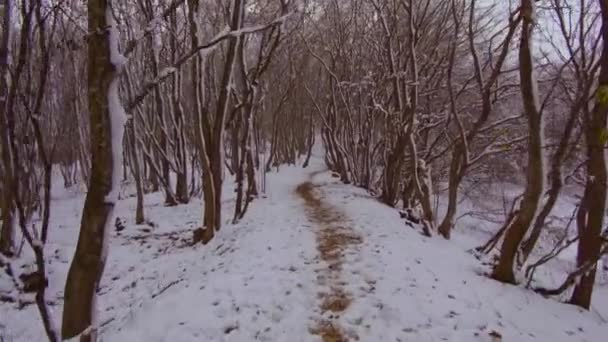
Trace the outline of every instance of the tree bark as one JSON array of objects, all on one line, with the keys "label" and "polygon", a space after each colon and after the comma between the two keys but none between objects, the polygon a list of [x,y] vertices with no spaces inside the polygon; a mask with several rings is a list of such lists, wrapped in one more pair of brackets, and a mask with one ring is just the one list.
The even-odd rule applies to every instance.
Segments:
[{"label": "tree bark", "polygon": [[458,192],[460,184],[462,180],[462,170],[466,167],[462,164],[466,163],[463,154],[460,149],[463,148],[459,145],[455,147],[450,165],[448,185],[448,207],[445,215],[441,223],[438,228],[438,232],[446,239],[450,239],[458,204]]},{"label": "tree bark", "polygon": [[[562,135],[557,149],[551,160],[550,181],[550,188],[549,188],[546,201],[535,220],[530,236],[522,243],[519,260],[518,261],[519,265],[523,265],[527,260],[541,235],[546,219],[552,210],[556,203],[563,185],[562,176],[562,165],[566,157],[568,147],[570,142],[570,138],[574,129],[580,107],[577,102],[570,110],[569,117],[564,131]],[[585,93],[582,97],[586,98],[589,94]]]},{"label": "tree bark", "polygon": [[131,149],[130,148],[131,156],[131,165],[133,173],[135,179],[136,191],[136,205],[135,224],[142,224],[145,222],[144,207],[144,194],[143,183],[139,158],[138,145],[136,122],[135,115],[133,117],[129,125],[128,125],[130,133]]},{"label": "tree bark", "polygon": [[[158,121],[159,127],[158,133],[160,149],[159,158],[161,173],[157,176],[163,178],[162,184],[169,184],[165,187],[165,206],[176,206],[177,202],[171,189],[170,170],[169,160],[167,160],[168,150],[167,136],[168,132],[166,125],[165,110],[165,103],[163,95],[161,91],[160,83],[157,82],[153,88],[153,96],[155,104],[155,109]],[[160,48],[155,39],[154,33],[148,35],[149,48],[150,54],[149,59],[154,79],[159,78],[159,52]],[[154,17],[154,10],[151,1],[147,0],[147,19],[150,23]]]},{"label": "tree bark", "polygon": [[592,295],[596,276],[597,264],[600,254],[602,243],[601,233],[603,228],[606,205],[607,187],[607,173],[604,147],[606,143],[606,130],[608,111],[608,0],[599,0],[601,9],[602,21],[601,33],[603,45],[600,63],[601,62],[595,106],[589,117],[584,122],[585,135],[587,148],[587,159],[586,163],[587,173],[585,188],[577,219],[577,223],[580,239],[578,246],[577,263],[579,267],[590,262],[594,263],[590,270],[581,275],[570,299],[571,303],[586,309],[590,308]]},{"label": "tree bark", "polygon": [[494,65],[493,70],[488,79],[484,81],[484,73],[479,58],[475,41],[475,30],[474,26],[476,7],[476,1],[472,0],[469,9],[469,18],[467,35],[469,48],[475,72],[474,76],[481,95],[482,106],[480,114],[467,133],[457,111],[452,84],[452,76],[455,58],[458,29],[460,25],[460,20],[456,14],[455,4],[452,2],[452,13],[456,26],[456,32],[453,42],[447,78],[449,90],[451,112],[460,134],[460,139],[456,142],[452,156],[449,173],[448,209],[438,229],[439,233],[446,239],[450,239],[458,204],[458,189],[470,166],[469,146],[474,140],[493,112],[494,88],[509,52],[510,46],[520,20],[509,17],[509,28],[502,43],[502,47]]},{"label": "tree bark", "polygon": [[[175,153],[176,163],[178,167],[176,178],[176,187],[175,194],[178,202],[184,204],[188,203],[190,199],[188,187],[187,162],[188,164],[186,147],[184,109],[181,102],[182,92],[182,75],[180,69],[172,76],[172,93],[171,100],[175,125],[174,128],[174,138],[176,146]],[[173,55],[173,61],[177,60],[178,56],[177,37],[172,36],[170,40],[170,45]],[[173,30],[177,30],[177,24],[176,13],[170,14],[170,25]]]},{"label": "tree bark", "polygon": [[[192,88],[194,105],[194,118],[195,126],[194,130],[195,142],[197,146],[199,160],[202,170],[202,180],[204,211],[203,222],[202,227],[195,231],[194,242],[200,242],[206,243],[213,238],[215,230],[215,203],[214,199],[216,190],[214,186],[211,170],[209,155],[209,148],[208,144],[210,132],[208,124],[207,111],[203,106],[203,87],[204,57],[197,53],[191,65],[193,86]],[[188,15],[191,45],[193,49],[199,45],[199,17],[200,5],[199,0],[188,0],[189,12],[189,17]]]},{"label": "tree bark", "polygon": [[507,228],[503,242],[498,263],[493,272],[492,277],[497,280],[508,283],[516,283],[515,275],[513,269],[515,255],[521,242],[537,214],[540,200],[544,190],[544,180],[545,182],[543,147],[543,117],[539,107],[537,85],[534,69],[532,49],[533,37],[532,38],[535,18],[535,2],[531,0],[521,0],[521,14],[523,18],[519,52],[521,86],[520,87],[525,113],[527,117],[529,134],[528,143],[528,161],[526,177],[526,186],[521,206],[512,224]]},{"label": "tree bark", "polygon": [[107,241],[117,194],[119,172],[122,161],[121,147],[113,144],[122,144],[124,112],[120,106],[118,95],[118,80],[121,61],[117,51],[118,35],[110,8],[111,0],[88,0],[88,32],[95,32],[88,37],[88,105],[90,120],[92,167],[89,189],[85,201],[76,251],[68,273],[65,290],[65,301],[63,315],[62,336],[65,340],[82,334],[81,341],[89,342],[97,339],[95,316],[96,304],[96,294],[104,269],[107,252]]},{"label": "tree bark", "polygon": [[11,24],[10,17],[12,9],[12,0],[5,0],[2,15],[2,36],[0,39],[0,115],[0,135],[1,141],[0,148],[0,152],[2,159],[2,186],[1,210],[2,212],[0,232],[0,253],[7,255],[12,255],[14,251],[14,208],[12,194],[9,188],[13,181],[13,168],[11,162],[10,148],[8,132],[7,113],[8,83],[8,78],[10,51],[10,32]]},{"label": "tree bark", "polygon": [[[229,38],[228,47],[221,82],[216,114],[213,127],[213,132],[210,157],[211,165],[211,170],[215,192],[214,204],[215,208],[215,219],[213,227],[218,231],[221,227],[221,208],[223,177],[224,163],[224,140],[225,122],[229,109],[229,86],[232,80],[235,63],[237,55],[237,47],[241,38],[242,37],[238,36]],[[234,31],[241,28],[244,14],[245,0],[233,0],[231,11],[230,29]]]}]

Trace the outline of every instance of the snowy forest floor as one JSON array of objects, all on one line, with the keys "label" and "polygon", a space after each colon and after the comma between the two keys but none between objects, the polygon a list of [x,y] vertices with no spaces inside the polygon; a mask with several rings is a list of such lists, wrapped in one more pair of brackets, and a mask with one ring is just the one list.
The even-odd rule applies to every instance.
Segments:
[{"label": "snowy forest floor", "polygon": [[[467,250],[482,243],[484,236],[460,228],[452,241],[421,236],[419,228],[407,225],[396,210],[379,203],[364,190],[342,184],[325,170],[320,157],[314,157],[310,168],[284,167],[268,176],[266,194],[255,200],[245,218],[236,225],[227,224],[208,245],[190,246],[191,235],[201,219],[201,200],[175,207],[163,207],[161,193],[149,194],[146,198],[147,225],[133,224],[135,198],[131,196],[119,202],[117,214],[125,229],[112,232],[109,257],[99,293],[99,320],[104,341],[319,341],[328,342],[351,341],[499,341],[498,335],[505,341],[604,341],[608,333],[608,290],[605,285],[597,289],[591,313],[544,297],[523,288],[498,283],[483,275],[488,270]],[[60,319],[64,281],[76,244],[84,194],[61,189],[54,194],[52,229],[47,251],[49,258],[49,296],[55,319]],[[16,303],[0,303],[0,335],[11,341],[42,341],[46,339],[34,304],[20,309]],[[226,181],[224,214],[227,222],[233,206],[231,183]],[[10,284],[4,275],[0,275],[0,291],[10,291]]]}]

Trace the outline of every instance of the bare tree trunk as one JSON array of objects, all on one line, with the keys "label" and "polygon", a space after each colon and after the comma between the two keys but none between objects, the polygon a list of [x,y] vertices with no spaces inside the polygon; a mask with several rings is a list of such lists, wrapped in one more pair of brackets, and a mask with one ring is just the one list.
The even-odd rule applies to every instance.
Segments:
[{"label": "bare tree trunk", "polygon": [[[188,161],[186,148],[185,125],[185,121],[183,108],[181,100],[182,94],[182,76],[181,69],[172,76],[172,89],[171,100],[175,127],[174,128],[174,138],[176,147],[175,151],[176,161],[178,168],[176,176],[176,188],[175,193],[177,201],[183,204],[188,203],[190,199],[188,187],[188,180],[187,167]],[[170,45],[173,55],[173,60],[177,60],[178,56],[177,37],[170,37]],[[172,30],[177,30],[177,21],[175,13],[170,14],[170,22]],[[194,60],[192,63],[196,63]]]},{"label": "bare tree trunk", "polygon": [[[215,221],[213,226],[215,230],[221,229],[221,209],[224,157],[223,139],[225,127],[225,120],[229,110],[229,85],[232,80],[235,63],[237,55],[236,51],[241,37],[237,36],[229,39],[222,78],[221,82],[216,114],[213,127],[213,135],[210,158],[211,162],[211,169],[215,191],[214,206],[215,204]],[[236,30],[240,29],[242,24],[244,13],[245,0],[233,0],[231,11],[231,15],[230,30]]]},{"label": "bare tree trunk", "polygon": [[[27,226],[30,215],[24,207],[23,195],[39,189],[36,188],[19,187],[16,180],[10,187],[14,197],[14,202],[19,219],[22,234],[34,252],[36,270],[33,274],[37,280],[34,285],[35,301],[39,310],[45,331],[50,342],[58,342],[60,338],[46,301],[46,293],[47,281],[44,248],[47,241],[51,207],[52,162],[45,148],[53,152],[54,146],[50,147],[45,143],[40,123],[37,114],[41,112],[49,74],[50,64],[50,55],[48,47],[46,27],[42,15],[41,2],[33,1],[21,6],[22,22],[22,29],[18,57],[21,65],[25,65],[30,59],[31,55],[27,52],[33,47],[29,45],[32,14],[35,11],[38,27],[38,47],[40,51],[40,66],[38,82],[32,107],[26,106],[27,118],[32,128],[36,144],[38,155],[41,161],[43,170],[43,193],[42,208],[40,208],[41,224],[39,234],[34,227],[30,231]],[[14,132],[9,129],[11,136],[11,144],[10,149],[13,160],[15,175],[25,173],[23,168],[24,162],[20,159],[15,139]],[[54,33],[55,23],[53,21],[51,35]],[[19,86],[16,81],[15,86]]]},{"label": "bare tree trunk", "polygon": [[88,32],[97,32],[88,38],[88,102],[90,121],[92,160],[91,181],[84,205],[80,233],[74,257],[68,273],[65,290],[65,302],[63,314],[62,337],[66,339],[82,334],[81,341],[97,341],[97,322],[94,321],[96,308],[96,294],[104,269],[107,252],[107,241],[115,204],[118,194],[120,168],[122,163],[122,142],[125,114],[120,102],[119,93],[119,74],[125,59],[118,53],[118,34],[112,14],[110,0],[88,0]]},{"label": "bare tree trunk", "polygon": [[[235,212],[234,221],[243,218],[247,210],[249,205],[257,194],[257,186],[255,178],[255,167],[252,150],[252,145],[253,141],[252,136],[253,125],[254,107],[253,101],[257,96],[257,91],[255,86],[251,86],[248,102],[244,107],[243,114],[243,130],[240,145],[241,154],[240,159],[240,164],[237,170],[237,207],[235,207]],[[244,204],[241,208],[243,197],[243,183],[246,177],[247,181],[247,188],[245,192]]]},{"label": "bare tree trunk", "polygon": [[239,136],[241,121],[238,113],[236,113],[235,117],[232,121],[230,132],[230,149],[231,153],[230,158],[230,172],[233,173],[235,172],[239,165],[239,147],[240,145]]},{"label": "bare tree trunk", "polygon": [[395,206],[397,200],[397,196],[399,192],[399,177],[401,173],[403,154],[405,150],[406,138],[405,133],[400,133],[394,146],[390,150],[386,159],[383,177],[383,190],[380,198],[382,202],[390,206]]},{"label": "bare tree trunk", "polygon": [[458,204],[458,192],[461,180],[462,180],[462,164],[464,163],[462,153],[460,150],[460,146],[456,146],[452,158],[450,165],[448,185],[448,206],[447,211],[441,223],[438,228],[438,232],[446,239],[450,239]]},{"label": "bare tree trunk", "polygon": [[[244,166],[246,161],[245,157],[239,159],[239,134],[238,134],[240,123],[244,114],[239,112],[233,122],[234,125],[231,140],[234,150],[231,152],[236,154],[236,156],[232,156],[232,162],[236,163],[233,167],[233,171],[235,175],[236,189],[235,188],[236,196],[233,223],[236,223],[241,216],[243,205],[244,185],[245,177]],[[243,131],[243,139],[245,139],[244,133]],[[234,143],[235,140],[237,144]]]},{"label": "bare tree trunk", "polygon": [[12,0],[5,0],[3,8],[2,17],[3,33],[0,39],[0,113],[2,117],[0,119],[0,153],[2,157],[2,187],[1,210],[2,212],[0,232],[0,253],[11,256],[14,251],[14,222],[13,218],[14,210],[12,193],[9,188],[13,181],[13,170],[10,153],[7,120],[8,76],[9,61],[10,55],[10,31],[12,25],[10,18],[12,7]]},{"label": "bare tree trunk", "polygon": [[[236,184],[236,198],[234,214],[232,223],[236,223],[244,214],[243,208],[244,184],[245,178],[246,152],[248,148],[249,120],[252,114],[252,100],[249,86],[247,83],[246,64],[244,58],[244,41],[240,40],[236,50],[235,82],[237,93],[240,97],[239,101],[241,106],[236,112],[232,120],[231,141],[231,154],[232,172],[234,172]],[[240,133],[243,135],[239,140]],[[241,126],[243,128],[241,133]]]},{"label": "bare tree trunk", "polygon": [[[408,114],[406,134],[407,138],[407,143],[411,161],[410,170],[413,184],[416,195],[421,205],[424,219],[423,225],[425,234],[430,236],[432,230],[434,226],[434,216],[432,204],[432,190],[430,172],[430,166],[422,159],[418,155],[416,143],[414,136],[417,122],[416,117],[416,113],[418,105],[419,89],[419,70],[417,58],[416,41],[417,29],[415,25],[416,20],[414,10],[410,9],[408,16],[409,27],[408,40],[409,59],[410,63],[409,67],[412,74],[413,85],[411,86],[406,113]],[[412,6],[412,1],[410,0],[410,6]]]},{"label": "bare tree trunk", "polygon": [[306,158],[302,166],[304,168],[308,167],[312,154],[312,149],[315,142],[315,137],[313,117],[312,111],[309,115],[309,132],[307,142],[307,151]]},{"label": "bare tree trunk", "polygon": [[[203,107],[203,89],[204,57],[197,53],[192,64],[193,83],[192,92],[193,90],[195,127],[194,132],[196,142],[202,171],[202,180],[204,209],[203,226],[195,231],[194,242],[202,242],[204,245],[214,237],[216,217],[215,204],[216,190],[211,170],[211,162],[209,156],[209,151],[210,147],[207,143],[209,139],[210,129],[205,115],[209,115]],[[199,17],[200,5],[199,0],[188,0],[189,12],[189,24],[191,43],[193,48],[199,45]]]},{"label": "bare tree trunk", "polygon": [[[20,10],[22,18],[18,56],[14,69],[11,74],[11,78],[10,87],[7,83],[7,94],[3,110],[3,117],[0,121],[0,132],[2,140],[3,163],[6,167],[5,172],[5,177],[8,175],[6,187],[12,187],[12,193],[5,194],[4,206],[7,208],[6,213],[3,211],[3,230],[4,234],[14,233],[14,223],[15,195],[21,192],[20,184],[24,183],[24,180],[17,177],[18,162],[20,158],[18,154],[19,150],[17,147],[15,105],[18,95],[20,92],[19,86],[21,78],[26,66],[30,50],[29,45],[30,32],[33,13],[36,3],[32,2],[28,4],[23,3],[19,10]],[[4,75],[0,74],[1,82],[6,82],[6,72]],[[5,228],[4,223],[8,224]]]},{"label": "bare tree trunk", "polygon": [[[91,163],[89,154],[90,150],[87,145],[86,125],[82,123],[80,105],[81,91],[79,87],[76,87],[75,92],[76,95],[72,101],[72,109],[76,118],[78,129],[79,146],[78,147],[78,162],[83,184],[84,183],[88,186],[90,179],[90,175]],[[77,77],[77,71],[74,53],[70,53],[71,61],[73,65],[73,80],[76,81]]]},{"label": "bare tree trunk", "polygon": [[147,182],[149,185],[150,192],[158,192],[160,189],[160,181],[159,181],[157,173],[154,171],[154,167],[152,165],[155,161],[149,157],[148,157],[146,158],[145,159],[145,169],[147,169]]},{"label": "bare tree trunk", "polygon": [[[145,196],[144,182],[145,170],[141,170],[139,147],[140,141],[138,129],[138,124],[137,115],[133,115],[130,121],[127,125],[127,141],[129,156],[129,164],[134,177],[136,188],[136,205],[135,224],[141,224],[145,222],[144,207],[144,194]],[[133,89],[130,75],[127,71],[125,75],[127,95],[131,98],[133,95]],[[140,107],[134,110],[141,111]]]},{"label": "bare tree trunk", "polygon": [[456,26],[450,54],[447,77],[451,113],[457,126],[460,136],[455,145],[450,163],[449,175],[448,204],[447,211],[437,231],[446,239],[450,238],[458,203],[458,193],[460,185],[471,163],[470,158],[469,147],[489,118],[493,111],[494,94],[493,90],[498,79],[501,74],[501,70],[509,52],[510,46],[520,20],[519,18],[509,17],[509,26],[496,61],[493,66],[493,70],[488,79],[484,82],[484,75],[477,50],[475,39],[475,30],[474,26],[475,20],[476,0],[470,2],[467,39],[475,73],[475,79],[481,95],[482,106],[480,114],[469,131],[465,133],[465,128],[457,109],[452,80],[459,28],[461,23],[457,11],[456,4],[452,2],[451,11]]},{"label": "bare tree trunk", "polygon": [[[561,137],[558,148],[551,161],[550,180],[550,188],[549,188],[546,201],[535,220],[529,237],[522,244],[518,264],[523,265],[527,260],[541,235],[546,219],[554,207],[563,186],[562,175],[562,165],[564,161],[572,133],[574,129],[578,111],[581,109],[578,105],[574,105],[569,114],[565,129]],[[586,99],[587,94],[583,95]]]},{"label": "bare tree trunk", "polygon": [[537,214],[539,204],[544,188],[545,177],[544,170],[543,141],[543,117],[539,107],[537,85],[534,69],[532,47],[533,40],[532,36],[535,19],[535,3],[531,0],[521,0],[521,14],[523,18],[519,53],[520,69],[521,91],[524,107],[524,111],[527,117],[529,134],[528,143],[528,158],[526,187],[520,209],[513,222],[507,229],[504,238],[498,263],[493,272],[492,277],[497,280],[509,283],[516,283],[515,275],[513,269],[515,256],[521,242]]},{"label": "bare tree trunk", "polygon": [[590,308],[592,295],[596,276],[597,262],[600,256],[602,241],[601,233],[603,228],[606,205],[607,187],[607,173],[604,146],[607,142],[605,137],[608,112],[608,0],[600,0],[602,19],[602,26],[601,31],[603,44],[595,107],[584,123],[585,135],[587,147],[586,160],[587,176],[584,193],[577,217],[577,224],[580,240],[578,245],[577,266],[581,267],[587,263],[593,263],[590,270],[583,273],[575,287],[570,300],[572,304],[588,309]]},{"label": "bare tree trunk", "polygon": [[139,159],[138,144],[135,116],[134,115],[131,121],[128,126],[131,145],[131,150],[130,148],[131,156],[131,165],[133,173],[135,179],[136,191],[136,205],[135,224],[141,224],[145,222],[144,207],[144,194],[143,183]]},{"label": "bare tree trunk", "polygon": [[[159,129],[158,131],[160,150],[158,154],[161,174],[156,175],[163,178],[161,183],[169,185],[164,187],[165,191],[165,206],[174,206],[178,204],[171,190],[170,169],[169,160],[167,160],[168,152],[167,134],[168,134],[165,115],[165,101],[160,86],[160,82],[154,85],[153,95],[155,103],[155,109],[158,121]],[[154,79],[159,77],[159,52],[160,48],[157,44],[154,34],[157,33],[148,34],[149,49],[150,53],[149,59]],[[151,22],[154,18],[154,10],[151,1],[147,0],[147,20]]]}]

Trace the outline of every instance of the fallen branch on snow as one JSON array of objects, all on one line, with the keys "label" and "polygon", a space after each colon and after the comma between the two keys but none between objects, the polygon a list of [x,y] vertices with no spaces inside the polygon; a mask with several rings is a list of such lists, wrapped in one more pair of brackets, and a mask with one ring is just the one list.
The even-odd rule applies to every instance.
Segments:
[{"label": "fallen branch on snow", "polygon": [[171,287],[183,281],[183,279],[179,279],[174,281],[173,281],[164,287],[158,292],[152,295],[152,297],[153,299],[159,296]]}]

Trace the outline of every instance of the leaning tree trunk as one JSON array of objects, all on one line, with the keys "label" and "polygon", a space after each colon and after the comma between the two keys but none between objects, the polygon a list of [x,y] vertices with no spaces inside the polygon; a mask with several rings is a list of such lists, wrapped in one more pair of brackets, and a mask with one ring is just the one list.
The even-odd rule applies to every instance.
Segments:
[{"label": "leaning tree trunk", "polygon": [[120,171],[122,162],[122,145],[124,129],[125,114],[119,100],[119,75],[124,59],[118,52],[118,37],[111,10],[111,0],[88,0],[88,32],[96,32],[88,37],[88,107],[90,119],[92,167],[90,183],[84,206],[76,251],[68,273],[65,290],[65,301],[63,314],[62,337],[66,339],[81,335],[81,341],[95,341],[97,325],[95,321],[96,301],[96,293],[103,273],[107,252],[107,240],[118,193]]},{"label": "leaning tree trunk", "polygon": [[502,47],[492,67],[493,71],[486,80],[483,76],[483,71],[475,41],[475,30],[474,26],[476,9],[475,1],[472,1],[469,8],[468,37],[468,44],[475,72],[474,76],[478,85],[482,103],[480,115],[473,124],[470,130],[466,133],[456,108],[454,89],[452,85],[452,78],[457,41],[460,22],[455,11],[454,3],[452,3],[452,12],[455,22],[456,30],[448,68],[447,78],[450,100],[450,107],[460,133],[460,140],[456,143],[450,164],[448,206],[446,213],[437,231],[446,238],[450,238],[458,205],[458,189],[470,166],[469,153],[469,146],[489,119],[493,111],[495,85],[499,77],[510,50],[510,46],[521,19],[509,19],[509,28],[502,42]]},{"label": "leaning tree trunk", "polygon": [[[572,107],[570,111],[568,120],[564,131],[561,137],[557,150],[551,160],[551,169],[549,172],[550,186],[547,192],[547,199],[534,221],[533,227],[529,237],[521,244],[520,255],[518,262],[519,265],[523,265],[527,260],[541,235],[546,219],[554,207],[556,203],[563,186],[562,175],[562,165],[566,157],[568,148],[570,144],[570,138],[574,129],[580,106],[578,101]],[[587,97],[586,91],[582,96]]]},{"label": "leaning tree trunk", "polygon": [[450,165],[449,175],[448,198],[448,204],[447,211],[441,223],[438,228],[438,232],[446,239],[450,239],[458,204],[458,190],[463,177],[463,169],[466,162],[461,149],[465,148],[459,144],[455,148]]},{"label": "leaning tree trunk", "polygon": [[608,112],[608,0],[599,0],[602,13],[602,35],[603,45],[596,103],[590,116],[585,123],[585,133],[587,148],[587,180],[577,219],[580,240],[578,245],[577,266],[583,265],[589,262],[595,262],[591,270],[583,274],[575,287],[570,300],[571,303],[589,310],[596,276],[597,262],[600,256],[602,241],[601,233],[603,228],[606,205],[607,187],[607,173],[604,146],[606,142],[606,128]]},{"label": "leaning tree trunk", "polygon": [[511,225],[507,228],[503,242],[498,263],[493,272],[492,277],[497,280],[509,283],[516,283],[515,275],[513,269],[515,257],[520,244],[534,219],[537,213],[544,186],[543,128],[543,119],[538,100],[537,84],[534,72],[532,49],[532,36],[535,17],[535,4],[533,0],[521,0],[521,14],[523,18],[519,52],[521,89],[524,111],[527,117],[529,134],[528,143],[528,158],[526,187],[520,209]]}]

